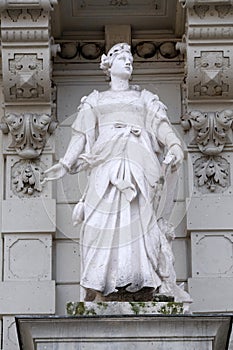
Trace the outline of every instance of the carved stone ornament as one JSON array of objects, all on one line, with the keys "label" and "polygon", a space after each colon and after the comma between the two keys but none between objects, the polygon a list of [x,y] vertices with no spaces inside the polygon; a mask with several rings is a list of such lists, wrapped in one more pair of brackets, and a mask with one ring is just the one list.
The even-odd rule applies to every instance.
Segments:
[{"label": "carved stone ornament", "polygon": [[205,96],[223,96],[228,94],[229,88],[229,84],[227,79],[227,75],[225,72],[229,69],[230,65],[230,58],[224,56],[224,51],[201,51],[200,57],[194,57],[194,67],[195,71],[200,73],[195,77],[200,81],[194,85],[194,94],[196,97]]},{"label": "carved stone ornament", "polygon": [[128,0],[110,0],[110,5],[113,6],[127,6],[128,4]]},{"label": "carved stone ornament", "polygon": [[195,5],[194,8],[195,13],[202,19],[204,18],[206,14],[209,9],[209,6],[207,5]]},{"label": "carved stone ornament", "polygon": [[[210,8],[210,6],[208,5],[195,5],[193,8],[195,12],[198,16],[198,17],[202,19],[206,17],[206,15],[208,12]],[[232,7],[231,5],[218,5],[214,6],[214,7],[217,12],[219,18],[223,18],[228,15]]]},{"label": "carved stone ornament", "polygon": [[229,185],[229,164],[225,158],[218,156],[213,156],[209,157],[204,155],[203,157],[199,158],[195,161],[194,166],[195,179],[196,187],[198,187],[202,193],[217,192],[223,192]]},{"label": "carved stone ornament", "polygon": [[44,114],[37,114],[27,113],[19,115],[11,113],[5,116],[4,121],[1,125],[2,131],[6,133],[10,131],[12,138],[12,142],[10,147],[14,148],[20,157],[24,158],[31,159],[39,157],[42,151],[47,140],[48,135],[52,133],[56,127],[57,123],[51,119],[51,116]]},{"label": "carved stone ornament", "polygon": [[[181,48],[176,41],[134,41],[132,51],[134,56],[134,60],[145,61],[149,60],[152,61],[167,61],[172,60],[181,62],[183,59],[183,52]],[[72,60],[72,62],[91,61],[95,60],[99,62],[101,55],[105,52],[104,41],[99,40],[95,42],[75,41],[66,41],[60,42],[60,50],[58,50],[58,55],[54,62],[66,62],[66,60]]]},{"label": "carved stone ornament", "polygon": [[232,5],[216,5],[215,8],[218,13],[219,18],[223,18],[227,15],[228,15],[232,7],[230,6]]},{"label": "carved stone ornament", "polygon": [[195,141],[199,148],[202,153],[208,155],[216,155],[220,153],[223,149],[225,145],[228,140],[228,131],[232,128],[233,116],[233,110],[224,110],[221,112],[209,112],[193,111],[188,115],[183,116],[181,123],[186,131],[191,129],[191,126],[195,132]]},{"label": "carved stone ornament", "polygon": [[44,94],[44,77],[41,76],[41,72],[43,72],[43,59],[37,57],[37,54],[15,54],[13,59],[9,59],[9,73],[11,77],[10,80],[10,97],[16,99],[37,99],[43,98]]},{"label": "carved stone ornament", "polygon": [[0,12],[7,9],[15,9],[20,8],[18,9],[27,8],[31,8],[33,9],[42,8],[48,11],[52,10],[53,6],[53,5],[57,4],[57,0],[29,0],[31,1],[25,0],[1,0],[0,5]]},{"label": "carved stone ornament", "polygon": [[41,183],[44,177],[43,170],[42,170],[40,162],[38,161],[20,160],[19,162],[15,163],[12,169],[12,191],[19,197],[31,196],[36,197],[40,196],[40,192],[42,192],[42,185]]},{"label": "carved stone ornament", "polygon": [[179,1],[183,7],[192,8],[197,5],[216,5],[214,4],[221,5],[233,5],[233,1],[231,0],[179,0]]}]

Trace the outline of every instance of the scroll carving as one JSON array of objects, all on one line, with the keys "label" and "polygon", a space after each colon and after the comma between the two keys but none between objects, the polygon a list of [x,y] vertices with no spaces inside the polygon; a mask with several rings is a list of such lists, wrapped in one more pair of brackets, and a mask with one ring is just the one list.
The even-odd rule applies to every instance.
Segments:
[{"label": "scroll carving", "polygon": [[220,154],[223,150],[226,143],[230,141],[229,132],[233,125],[233,110],[225,110],[221,112],[208,112],[192,111],[190,114],[183,117],[181,123],[186,131],[191,130],[194,132],[194,139],[191,143],[195,142],[204,156],[197,159],[194,163],[195,185],[199,188],[202,193],[217,192],[223,191],[229,187],[230,180],[229,173],[229,164],[226,159],[220,156]]},{"label": "scroll carving", "polygon": [[12,142],[10,147],[15,149],[19,156],[23,158],[30,159],[36,158],[40,156],[47,140],[48,135],[52,133],[56,127],[57,123],[51,119],[51,116],[44,114],[39,115],[39,114],[26,113],[21,115],[14,114],[10,114],[6,115],[5,120],[5,124],[3,124],[2,129],[7,130],[11,133],[12,138]]},{"label": "scroll carving", "polygon": [[41,183],[44,177],[43,171],[41,167],[41,163],[39,161],[21,160],[19,162],[15,163],[12,169],[12,189],[13,193],[19,197],[38,197],[42,191],[42,185]]},{"label": "scroll carving", "polygon": [[186,131],[192,127],[195,132],[195,141],[198,145],[199,149],[203,154],[210,155],[216,155],[222,152],[225,145],[228,140],[228,131],[232,128],[233,122],[233,110],[225,110],[221,112],[207,112],[193,111],[188,115],[183,116],[181,122],[183,126]]}]

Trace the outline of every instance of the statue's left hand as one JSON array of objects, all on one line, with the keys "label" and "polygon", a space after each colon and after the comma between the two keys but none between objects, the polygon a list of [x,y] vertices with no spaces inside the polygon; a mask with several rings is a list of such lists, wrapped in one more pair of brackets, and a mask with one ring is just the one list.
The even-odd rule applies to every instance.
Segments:
[{"label": "statue's left hand", "polygon": [[67,173],[67,169],[59,162],[48,169],[44,172],[45,176],[44,180],[42,181],[42,185],[49,181],[57,180],[61,178]]},{"label": "statue's left hand", "polygon": [[184,154],[182,148],[177,144],[173,144],[175,145],[172,145],[167,153],[167,154],[164,161],[165,164],[171,164],[173,168],[179,168],[179,167],[183,161],[184,157]]}]

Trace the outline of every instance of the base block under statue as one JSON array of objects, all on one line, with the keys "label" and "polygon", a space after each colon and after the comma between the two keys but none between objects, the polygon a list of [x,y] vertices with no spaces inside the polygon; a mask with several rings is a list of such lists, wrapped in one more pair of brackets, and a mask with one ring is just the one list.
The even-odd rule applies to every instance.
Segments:
[{"label": "base block under statue", "polygon": [[68,317],[50,316],[46,317],[38,316],[20,316],[16,317],[16,321],[19,338],[20,350],[94,350],[156,350],[227,350],[231,328],[232,319],[232,315],[146,315],[138,314],[137,316],[133,315],[113,316],[84,316]]},{"label": "base block under statue", "polygon": [[190,303],[183,303],[171,301],[158,301],[144,302],[140,301],[124,302],[113,301],[111,302],[101,302],[71,302],[67,303],[67,314],[70,316],[87,316],[96,315],[100,316],[127,315],[153,315],[157,314],[172,315],[177,315],[189,313],[189,309]]}]

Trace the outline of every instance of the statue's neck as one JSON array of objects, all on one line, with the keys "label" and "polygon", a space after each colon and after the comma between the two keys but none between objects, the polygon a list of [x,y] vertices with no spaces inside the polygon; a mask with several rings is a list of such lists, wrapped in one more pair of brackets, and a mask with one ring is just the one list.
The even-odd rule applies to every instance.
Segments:
[{"label": "statue's neck", "polygon": [[113,77],[112,75],[110,85],[111,86],[111,90],[116,91],[124,91],[129,89],[129,81],[125,79],[122,79],[118,77]]}]

